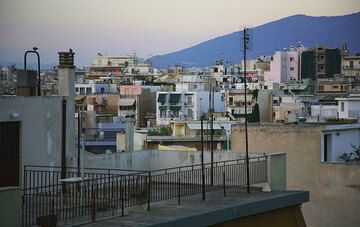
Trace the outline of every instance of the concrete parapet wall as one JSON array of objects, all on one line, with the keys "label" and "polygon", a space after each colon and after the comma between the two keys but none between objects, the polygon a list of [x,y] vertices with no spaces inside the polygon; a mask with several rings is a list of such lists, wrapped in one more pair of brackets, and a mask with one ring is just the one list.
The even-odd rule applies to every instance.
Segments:
[{"label": "concrete parapet wall", "polygon": [[22,218],[21,193],[21,189],[18,187],[4,187],[0,188],[0,218],[1,226],[8,226],[10,227],[21,226],[22,222]]}]

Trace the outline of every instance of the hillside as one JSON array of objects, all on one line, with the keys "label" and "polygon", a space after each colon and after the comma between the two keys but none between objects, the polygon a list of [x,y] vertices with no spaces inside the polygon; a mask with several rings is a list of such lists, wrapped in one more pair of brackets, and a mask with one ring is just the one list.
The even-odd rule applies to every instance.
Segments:
[{"label": "hillside", "polygon": [[[288,17],[253,28],[253,42],[252,51],[247,55],[251,58],[261,55],[271,55],[277,50],[281,50],[297,44],[300,40],[305,47],[312,47],[319,43],[333,47],[339,47],[345,42],[347,43],[351,53],[360,52],[360,12],[342,16],[320,17],[315,17],[303,15],[296,15]],[[239,63],[242,57],[240,49],[240,39],[242,36],[242,32],[236,32],[212,39],[182,50],[162,55],[155,56],[149,59],[156,67],[161,68],[167,67],[176,64],[181,64],[188,67],[197,66],[206,66],[221,58],[235,63]]]}]

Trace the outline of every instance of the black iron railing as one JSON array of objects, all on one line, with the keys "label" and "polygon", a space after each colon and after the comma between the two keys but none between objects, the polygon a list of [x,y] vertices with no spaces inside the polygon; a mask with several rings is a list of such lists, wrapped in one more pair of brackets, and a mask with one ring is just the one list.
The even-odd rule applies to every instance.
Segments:
[{"label": "black iron railing", "polygon": [[[146,205],[149,210],[152,202],[175,198],[180,202],[182,196],[198,194],[203,192],[201,165],[194,165],[150,171],[142,171],[107,169],[87,168],[86,179],[77,179],[73,182],[60,182],[60,169],[44,170],[45,167],[26,166],[26,186],[33,185],[23,189],[23,226],[38,225],[76,225],[95,221],[103,218],[124,215],[125,210],[136,205]],[[226,188],[246,185],[246,166],[245,159],[238,159],[229,161],[215,162],[213,166],[214,179],[212,186],[210,179],[210,163],[205,164],[204,172],[205,178],[205,191],[210,191],[223,189],[226,195]],[[250,159],[250,183],[267,182],[267,157],[259,157]],[[67,173],[69,177],[77,176],[76,168],[69,168]],[[33,177],[35,180],[30,181]]]}]

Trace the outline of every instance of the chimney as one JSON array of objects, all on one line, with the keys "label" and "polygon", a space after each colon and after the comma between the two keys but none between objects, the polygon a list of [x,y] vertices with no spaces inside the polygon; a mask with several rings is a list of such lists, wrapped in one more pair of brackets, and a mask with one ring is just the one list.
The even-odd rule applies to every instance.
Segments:
[{"label": "chimney", "polygon": [[125,118],[125,152],[129,152],[134,150],[134,130],[135,120],[134,115],[126,115]]},{"label": "chimney", "polygon": [[75,95],[75,87],[74,83],[75,75],[74,57],[75,53],[70,48],[69,52],[59,52],[59,60],[58,79],[59,83],[58,84],[58,95],[61,96],[68,96],[70,100],[74,99]]}]

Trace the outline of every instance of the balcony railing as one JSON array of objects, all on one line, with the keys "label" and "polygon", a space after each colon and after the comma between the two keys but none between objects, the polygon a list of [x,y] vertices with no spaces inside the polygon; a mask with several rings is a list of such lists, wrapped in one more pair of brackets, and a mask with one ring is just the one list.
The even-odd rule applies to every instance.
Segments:
[{"label": "balcony railing", "polygon": [[[112,169],[100,169],[88,168],[84,180],[76,182],[59,182],[60,171],[59,167],[27,166],[25,170],[25,180],[23,190],[23,226],[41,225],[45,226],[68,225],[78,225],[91,222],[108,217],[123,216],[125,209],[138,205],[146,205],[149,211],[153,202],[176,198],[179,204],[183,196],[198,194],[210,191],[224,189],[224,195],[227,187],[242,187],[246,185],[246,159],[237,159],[204,164],[204,173],[201,164],[150,171],[116,170]],[[267,156],[253,158],[249,159],[250,175],[250,184],[267,182]],[[67,177],[77,176],[73,168],[67,168]]]}]

